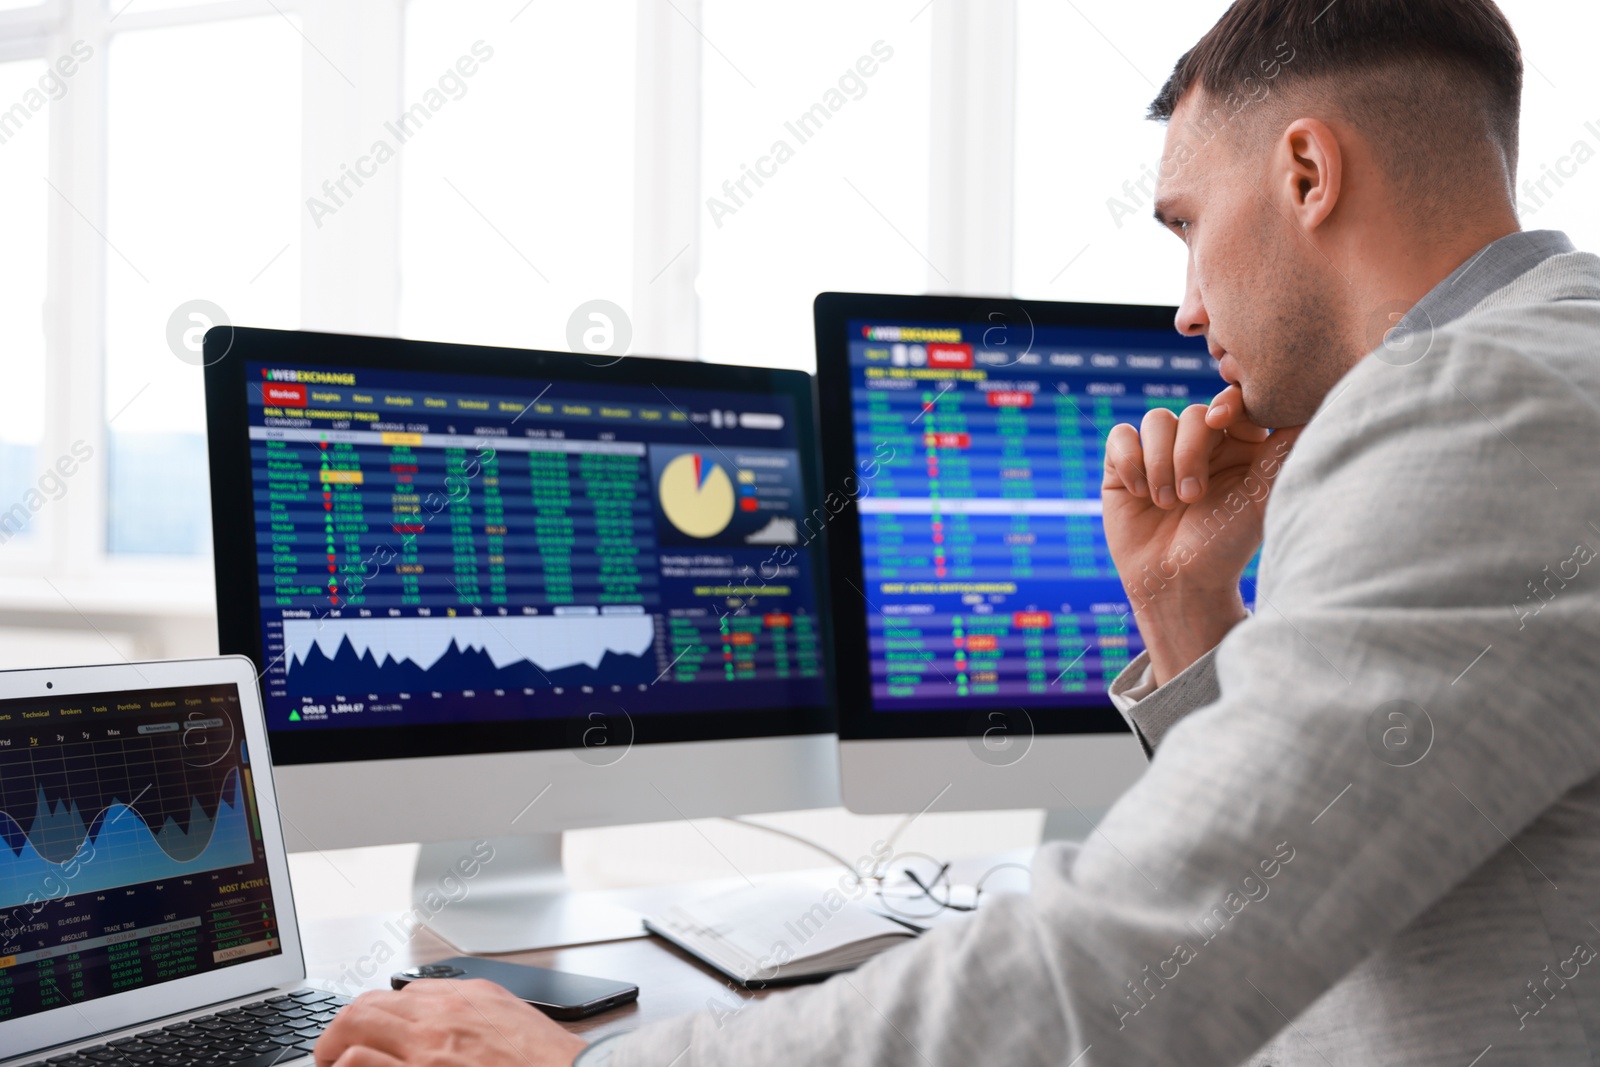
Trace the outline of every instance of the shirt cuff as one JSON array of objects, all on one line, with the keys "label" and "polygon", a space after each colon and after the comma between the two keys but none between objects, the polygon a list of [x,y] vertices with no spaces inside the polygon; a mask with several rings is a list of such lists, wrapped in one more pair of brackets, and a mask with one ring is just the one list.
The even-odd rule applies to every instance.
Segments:
[{"label": "shirt cuff", "polygon": [[1147,651],[1143,652],[1118,675],[1109,690],[1110,699],[1139,739],[1147,754],[1151,754],[1169,729],[1190,712],[1216,701],[1221,696],[1214,663],[1216,649],[1211,649],[1164,685],[1156,686]]},{"label": "shirt cuff", "polygon": [[1134,705],[1154,693],[1157,689],[1148,651],[1141,651],[1138,657],[1125,666],[1110,687],[1109,694],[1114,705],[1126,717]]}]

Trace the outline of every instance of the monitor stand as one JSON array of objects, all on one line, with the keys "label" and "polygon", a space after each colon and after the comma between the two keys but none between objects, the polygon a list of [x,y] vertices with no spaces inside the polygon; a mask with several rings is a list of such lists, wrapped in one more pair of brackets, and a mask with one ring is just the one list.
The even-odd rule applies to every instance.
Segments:
[{"label": "monitor stand", "polygon": [[[463,953],[475,955],[515,952],[644,936],[640,914],[603,899],[603,894],[573,891],[567,882],[563,868],[560,832],[489,839],[493,857],[485,862],[475,862],[487,852],[483,841],[424,842],[419,853],[413,884],[412,916]],[[477,869],[471,878],[462,871]]]}]

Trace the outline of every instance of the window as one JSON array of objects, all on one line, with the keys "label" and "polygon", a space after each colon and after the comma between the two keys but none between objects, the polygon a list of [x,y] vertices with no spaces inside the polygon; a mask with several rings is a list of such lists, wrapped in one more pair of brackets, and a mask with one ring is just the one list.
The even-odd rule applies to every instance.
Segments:
[{"label": "window", "polygon": [[860,5],[841,0],[779,8],[730,0],[705,0],[702,27],[708,46],[702,57],[701,270],[696,287],[701,309],[701,356],[708,360],[814,369],[811,300],[822,290],[924,292],[929,280],[929,160],[932,17],[908,20],[906,5]]},{"label": "window", "polygon": [[1600,113],[1593,108],[1599,81],[1587,44],[1600,35],[1600,9],[1588,4],[1570,8],[1531,0],[1501,0],[1502,8],[1519,36],[1526,64],[1518,188],[1519,209],[1525,229],[1563,229],[1579,249],[1590,251],[1600,250],[1600,215],[1593,207],[1600,195]]},{"label": "window", "polygon": [[108,550],[113,554],[200,555],[208,550],[210,533],[201,356],[194,347],[219,308],[233,324],[285,328],[298,326],[300,162],[300,37],[290,23],[275,15],[117,34],[109,50],[107,226],[105,411],[108,422]]},{"label": "window", "polygon": [[491,16],[450,0],[412,0],[407,8],[403,106],[411,121],[395,137],[401,174],[401,333],[414,338],[566,350],[568,321],[582,304],[603,299],[625,309],[632,303],[634,163],[634,0],[590,0],[581,4],[535,4],[508,20],[498,7]]},{"label": "window", "polygon": [[1164,129],[1143,116],[1178,57],[1213,24],[1226,5],[1162,0],[1135,7],[1094,0],[1065,5],[1046,0],[1018,0],[1015,292],[1038,299],[1175,305],[1181,297],[1186,262],[1176,241],[1153,222],[1150,196],[1137,185],[1159,166]]},{"label": "window", "polygon": [[45,100],[56,91],[41,59],[0,64],[0,144],[0,202],[10,206],[5,254],[0,256],[0,346],[5,354],[5,388],[0,390],[0,544],[37,539],[34,516],[55,493],[54,481],[40,487],[46,409],[44,313],[46,271],[42,268],[48,258],[46,219],[50,189],[46,183],[51,110]]}]

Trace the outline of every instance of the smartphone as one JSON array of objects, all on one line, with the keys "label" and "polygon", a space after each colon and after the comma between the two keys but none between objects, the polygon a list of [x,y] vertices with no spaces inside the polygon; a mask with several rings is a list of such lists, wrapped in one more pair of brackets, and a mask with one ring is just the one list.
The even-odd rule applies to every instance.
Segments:
[{"label": "smartphone", "polygon": [[473,957],[455,957],[393,974],[390,980],[392,988],[401,989],[410,982],[422,979],[486,979],[500,985],[517,997],[555,1019],[567,1021],[581,1019],[613,1007],[635,1001],[640,993],[638,987],[630,984],[529,966]]}]

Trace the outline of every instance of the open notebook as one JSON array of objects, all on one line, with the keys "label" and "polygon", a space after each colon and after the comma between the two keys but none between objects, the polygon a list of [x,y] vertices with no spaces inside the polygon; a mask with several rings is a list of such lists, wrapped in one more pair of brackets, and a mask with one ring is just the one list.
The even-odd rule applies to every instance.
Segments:
[{"label": "open notebook", "polygon": [[854,968],[884,950],[916,936],[920,931],[913,923],[896,921],[872,910],[866,903],[851,901],[837,891],[786,885],[744,888],[676,906],[645,920],[645,927],[712,965],[742,986],[751,987],[823,976]]}]

